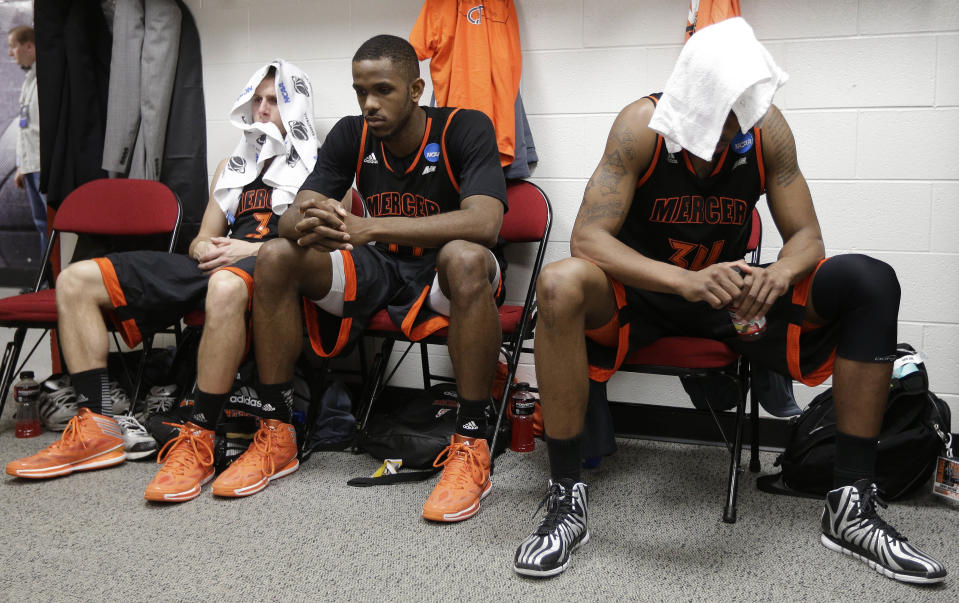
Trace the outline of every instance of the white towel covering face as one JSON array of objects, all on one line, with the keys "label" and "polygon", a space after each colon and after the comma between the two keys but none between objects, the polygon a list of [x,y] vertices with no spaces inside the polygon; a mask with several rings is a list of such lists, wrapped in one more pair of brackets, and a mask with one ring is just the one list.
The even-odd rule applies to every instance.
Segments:
[{"label": "white towel covering face", "polygon": [[685,45],[669,78],[649,124],[650,128],[664,135],[668,152],[677,152],[682,148],[707,161],[712,159],[724,124],[731,110],[736,116],[744,134],[762,119],[770,107],[775,93],[788,79],[788,75],[777,66],[764,46],[756,39],[752,29],[740,16],[705,27],[694,34]]},{"label": "white towel covering face", "polygon": [[[317,154],[317,139],[313,121],[313,91],[309,79],[303,71],[285,60],[277,59],[266,65],[253,74],[231,109],[230,122],[244,133],[214,187],[214,199],[232,224],[242,189],[260,174],[266,161],[276,157],[263,175],[264,184],[273,188],[272,205],[274,213],[281,215],[292,202],[300,187],[315,165]],[[262,81],[271,66],[275,68],[274,84],[279,112],[286,131],[285,137],[273,123],[254,122],[251,100],[256,89]]]}]

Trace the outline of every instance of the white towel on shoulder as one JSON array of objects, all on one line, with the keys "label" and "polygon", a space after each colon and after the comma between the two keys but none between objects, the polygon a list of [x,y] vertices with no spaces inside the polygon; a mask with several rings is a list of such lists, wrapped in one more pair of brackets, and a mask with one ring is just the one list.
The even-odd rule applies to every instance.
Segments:
[{"label": "white towel on shoulder", "polygon": [[[266,161],[272,158],[276,158],[263,175],[264,184],[273,188],[272,205],[274,213],[280,215],[291,204],[301,185],[313,169],[317,156],[317,138],[313,122],[313,90],[307,75],[296,66],[282,59],[276,59],[255,72],[234,103],[230,115],[230,122],[244,133],[214,187],[213,197],[232,225],[242,189],[260,174]],[[274,123],[255,123],[250,99],[272,65],[276,70],[274,84],[280,116],[287,132],[284,137]]]},{"label": "white towel on shoulder", "polygon": [[669,152],[678,152],[681,147],[703,159],[711,160],[729,112],[735,113],[742,132],[746,132],[761,120],[771,106],[774,94],[788,80],[788,75],[777,66],[768,51],[756,38],[751,27],[740,16],[705,27],[690,38],[685,45],[664,89],[662,96],[654,111],[649,127],[663,135]]}]

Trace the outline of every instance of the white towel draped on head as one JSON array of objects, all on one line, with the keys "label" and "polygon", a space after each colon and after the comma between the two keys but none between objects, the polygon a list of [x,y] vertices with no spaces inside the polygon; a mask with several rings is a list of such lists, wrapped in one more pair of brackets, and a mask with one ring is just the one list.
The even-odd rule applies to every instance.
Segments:
[{"label": "white towel draped on head", "polygon": [[741,16],[716,23],[696,32],[685,45],[655,109],[648,127],[664,135],[668,152],[678,152],[681,147],[703,159],[711,160],[730,110],[735,114],[744,133],[759,122],[771,106],[774,93],[788,80],[788,75],[777,66],[764,46],[756,39],[752,29]]},{"label": "white towel draped on head", "polygon": [[[317,138],[313,123],[313,91],[309,79],[303,71],[285,60],[277,59],[255,72],[234,103],[230,115],[230,122],[244,132],[214,187],[214,199],[232,224],[242,188],[253,181],[262,170],[265,161],[276,158],[263,175],[264,184],[273,188],[272,203],[274,213],[281,215],[292,202],[300,187],[315,165],[317,154]],[[271,66],[276,68],[274,84],[280,116],[286,131],[285,138],[273,123],[254,122],[251,98]]]}]

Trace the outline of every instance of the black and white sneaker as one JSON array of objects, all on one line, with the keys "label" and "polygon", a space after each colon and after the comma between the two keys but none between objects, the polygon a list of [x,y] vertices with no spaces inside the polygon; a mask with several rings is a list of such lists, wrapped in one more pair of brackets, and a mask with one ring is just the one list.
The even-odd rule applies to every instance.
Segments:
[{"label": "black and white sneaker", "polygon": [[148,457],[157,451],[158,445],[155,439],[150,435],[142,424],[132,415],[121,414],[113,416],[121,429],[123,439],[126,458],[131,460],[142,459]]},{"label": "black and white sneaker", "polygon": [[885,508],[887,504],[881,499],[875,484],[863,479],[852,485],[833,490],[828,493],[822,518],[822,544],[832,550],[852,556],[864,562],[879,573],[896,580],[920,584],[930,584],[944,581],[947,572],[942,564],[908,543],[906,539],[879,517],[876,510],[876,503]]},{"label": "black and white sneaker", "polygon": [[514,560],[514,570],[519,574],[536,577],[547,577],[556,575],[564,571],[569,564],[571,553],[589,540],[587,521],[588,486],[581,482],[554,482],[550,480],[547,495],[541,502],[536,512],[546,505],[546,515],[539,527],[518,547]]},{"label": "black and white sneaker", "polygon": [[246,416],[244,417],[235,417],[218,424],[215,431],[214,468],[216,474],[220,474],[247,450],[253,442],[254,436],[259,427],[259,422],[255,417]]}]

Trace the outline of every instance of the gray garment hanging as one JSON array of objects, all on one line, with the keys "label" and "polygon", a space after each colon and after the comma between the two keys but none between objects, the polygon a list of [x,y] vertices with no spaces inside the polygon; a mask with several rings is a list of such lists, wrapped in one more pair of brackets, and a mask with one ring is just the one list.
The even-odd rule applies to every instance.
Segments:
[{"label": "gray garment hanging", "polygon": [[102,167],[109,172],[136,178],[155,180],[160,178],[167,124],[176,71],[181,25],[181,11],[175,0],[117,0],[113,25],[113,45],[104,150]]}]

